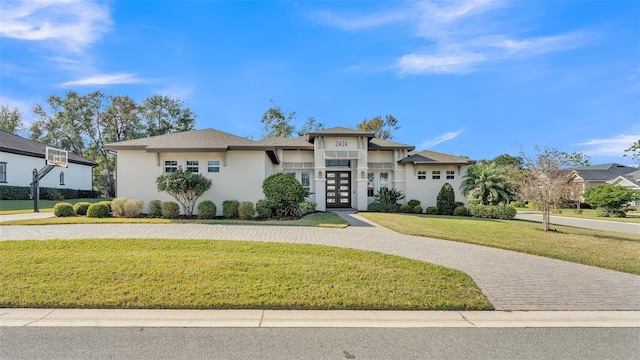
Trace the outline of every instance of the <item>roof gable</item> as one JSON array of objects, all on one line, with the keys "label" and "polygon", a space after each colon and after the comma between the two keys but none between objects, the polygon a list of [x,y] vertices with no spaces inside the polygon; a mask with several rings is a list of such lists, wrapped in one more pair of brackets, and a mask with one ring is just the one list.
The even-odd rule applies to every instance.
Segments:
[{"label": "roof gable", "polygon": [[408,157],[397,162],[401,164],[412,163],[415,165],[422,164],[450,164],[468,165],[476,163],[474,161],[464,157],[450,155],[448,154],[440,153],[427,150],[424,150],[419,152],[411,152]]},{"label": "roof gable", "polygon": [[578,167],[571,169],[575,171],[583,180],[588,181],[605,181],[613,179],[621,175],[625,175],[633,172],[639,170],[636,168],[627,166],[615,163],[608,163],[610,164],[605,164],[582,167]]},{"label": "roof gable", "polygon": [[[46,154],[46,149],[49,145],[35,140],[27,139],[12,133],[0,129],[0,151],[44,159]],[[68,162],[73,163],[92,166],[96,166],[98,163],[71,152],[68,152]]]}]

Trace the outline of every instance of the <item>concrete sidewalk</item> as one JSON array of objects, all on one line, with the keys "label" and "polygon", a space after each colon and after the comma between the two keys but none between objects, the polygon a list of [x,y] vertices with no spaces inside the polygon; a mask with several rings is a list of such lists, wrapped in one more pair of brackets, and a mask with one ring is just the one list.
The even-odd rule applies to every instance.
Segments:
[{"label": "concrete sidewalk", "polygon": [[273,328],[290,327],[310,328],[317,327],[329,328],[380,327],[409,328],[422,327],[475,327],[480,328],[501,327],[545,327],[640,327],[640,311],[597,311],[593,312],[573,311],[516,311],[512,312],[490,311],[354,311],[349,310],[333,311],[266,310],[113,310],[91,309],[0,309],[0,327],[199,327]]},{"label": "concrete sidewalk", "polygon": [[[612,231],[629,233],[640,234],[640,223],[630,223],[593,219],[586,219],[558,216],[551,215],[550,220],[551,224],[568,226],[605,231]],[[536,213],[518,212],[515,219],[531,221],[542,222],[542,214]]]}]

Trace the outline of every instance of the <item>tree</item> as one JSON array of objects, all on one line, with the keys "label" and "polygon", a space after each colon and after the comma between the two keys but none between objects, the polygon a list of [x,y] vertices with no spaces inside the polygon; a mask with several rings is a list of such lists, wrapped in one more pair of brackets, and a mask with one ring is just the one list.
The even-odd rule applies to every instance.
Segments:
[{"label": "tree", "polygon": [[565,159],[566,166],[573,167],[583,167],[590,166],[590,157],[582,152],[576,152],[570,153],[562,152],[562,155]]},{"label": "tree", "polygon": [[568,160],[565,153],[563,153],[554,148],[547,148],[541,149],[536,147],[537,154],[533,157],[525,158],[525,166],[527,170],[523,175],[522,184],[519,195],[523,200],[534,201],[538,204],[542,212],[542,230],[547,232],[550,228],[550,216],[551,208],[563,200],[571,198],[574,185],[570,181],[572,176],[571,172],[566,170]]},{"label": "tree", "polygon": [[146,136],[154,136],[187,131],[195,129],[195,122],[196,114],[189,108],[181,100],[162,95],[154,95],[144,100],[140,106],[140,115],[146,122],[146,127],[145,132]]},{"label": "tree", "polygon": [[507,203],[510,197],[511,187],[507,180],[506,171],[495,163],[479,162],[468,167],[460,188],[465,196],[471,194],[473,197],[481,199],[484,205],[495,204],[502,202]]},{"label": "tree", "polygon": [[203,194],[210,189],[212,185],[212,181],[200,174],[189,171],[184,172],[180,166],[176,171],[160,175],[156,180],[157,188],[159,192],[166,192],[177,200],[182,207],[183,211],[187,217],[191,217],[197,200]]},{"label": "tree", "polygon": [[262,186],[268,205],[276,216],[280,218],[294,217],[298,217],[298,212],[299,204],[303,202],[310,194],[294,177],[286,173],[276,173],[265,179]]},{"label": "tree", "polygon": [[497,156],[489,162],[497,163],[495,164],[498,166],[512,166],[520,170],[524,169],[523,168],[523,161],[522,157],[515,157],[505,153]]},{"label": "tree", "polygon": [[299,131],[298,129],[298,136],[300,137],[308,135],[311,132],[319,130],[324,128],[324,125],[316,120],[314,117],[308,117],[305,123]]},{"label": "tree", "polygon": [[640,166],[640,140],[637,140],[637,141],[631,144],[630,147],[624,150],[625,152],[624,157],[630,157],[636,164],[636,165]]},{"label": "tree", "polygon": [[453,215],[456,206],[455,203],[455,193],[453,188],[450,183],[446,182],[442,187],[437,197],[437,203],[436,203],[439,213],[445,215]]},{"label": "tree", "polygon": [[389,140],[393,139],[393,131],[400,129],[400,125],[398,125],[398,121],[392,114],[387,114],[384,119],[379,115],[369,120],[365,118],[361,123],[357,124],[357,129],[361,131],[366,131],[374,133],[377,138],[385,140]]},{"label": "tree", "polygon": [[263,138],[284,138],[291,137],[295,130],[295,126],[290,123],[295,119],[295,112],[291,112],[287,113],[278,106],[275,106],[275,101],[271,100],[272,106],[262,115],[261,121],[264,127],[264,131]]},{"label": "tree", "polygon": [[22,112],[16,107],[11,108],[6,105],[0,105],[0,129],[13,133],[24,130],[24,125],[22,121]]},{"label": "tree", "polygon": [[619,185],[607,184],[602,184],[587,189],[583,194],[584,197],[590,205],[598,208],[603,216],[625,216],[626,211],[630,202],[635,200],[639,195],[631,189]]}]

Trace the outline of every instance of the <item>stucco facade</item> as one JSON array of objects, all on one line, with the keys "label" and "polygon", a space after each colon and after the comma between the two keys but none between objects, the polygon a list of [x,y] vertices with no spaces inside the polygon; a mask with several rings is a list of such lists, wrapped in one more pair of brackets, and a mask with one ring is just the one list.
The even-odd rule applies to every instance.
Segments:
[{"label": "stucco facade", "polygon": [[317,209],[321,211],[334,208],[349,208],[365,210],[373,200],[373,195],[383,187],[395,188],[406,194],[406,200],[419,199],[424,207],[435,205],[438,192],[444,183],[449,182],[456,190],[456,200],[466,203],[466,199],[458,190],[468,165],[474,162],[467,159],[433,152],[413,152],[414,146],[376,139],[372,133],[343,128],[334,128],[310,133],[307,137],[292,139],[267,139],[260,141],[253,141],[211,129],[207,129],[110,144],[105,147],[117,153],[117,196],[142,200],[147,204],[152,200],[168,201],[173,199],[167,194],[157,192],[155,181],[158,176],[179,167],[199,173],[212,180],[212,187],[199,201],[210,200],[216,204],[220,216],[223,200],[256,201],[264,198],[262,183],[271,174],[282,172],[290,173],[306,188],[312,193],[309,200],[318,203]]}]

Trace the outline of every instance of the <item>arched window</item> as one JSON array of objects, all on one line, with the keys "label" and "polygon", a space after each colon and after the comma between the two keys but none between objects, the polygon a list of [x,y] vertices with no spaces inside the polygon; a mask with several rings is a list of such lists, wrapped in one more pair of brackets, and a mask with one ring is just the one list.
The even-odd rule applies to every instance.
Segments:
[{"label": "arched window", "polygon": [[60,185],[65,185],[64,182],[64,172],[60,172]]}]

